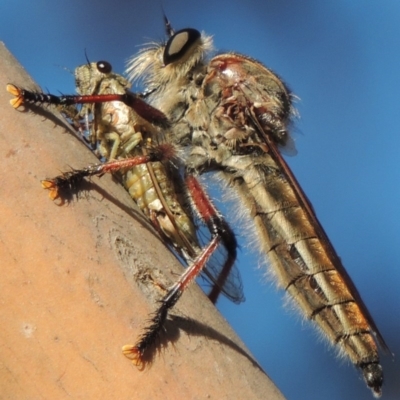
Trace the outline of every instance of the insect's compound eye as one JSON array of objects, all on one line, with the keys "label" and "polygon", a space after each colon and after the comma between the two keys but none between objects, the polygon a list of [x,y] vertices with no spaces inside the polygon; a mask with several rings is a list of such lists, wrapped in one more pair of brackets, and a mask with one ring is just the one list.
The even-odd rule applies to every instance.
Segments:
[{"label": "insect's compound eye", "polygon": [[168,41],[165,48],[163,58],[164,65],[167,65],[180,59],[185,56],[187,52],[190,48],[201,36],[200,32],[194,29],[188,28],[177,31]]},{"label": "insect's compound eye", "polygon": [[110,73],[112,70],[112,66],[109,62],[105,61],[100,61],[96,63],[97,68],[99,72],[104,73]]}]

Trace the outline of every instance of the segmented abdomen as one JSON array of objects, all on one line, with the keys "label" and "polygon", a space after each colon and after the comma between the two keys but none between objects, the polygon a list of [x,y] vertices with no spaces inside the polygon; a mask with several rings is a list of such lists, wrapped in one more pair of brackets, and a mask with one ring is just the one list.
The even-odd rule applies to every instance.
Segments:
[{"label": "segmented abdomen", "polygon": [[295,192],[278,166],[269,155],[265,153],[258,162],[244,163],[246,167],[236,172],[242,179],[236,179],[235,182],[243,199],[251,209],[260,243],[263,252],[268,255],[268,260],[279,283],[291,296],[307,318],[315,321],[332,344],[337,344],[342,353],[346,353],[353,363],[361,367],[366,375],[371,370],[371,364],[376,364],[372,369],[380,370],[377,346],[373,336],[372,328],[364,312],[358,304],[353,292],[345,281],[347,274],[340,271],[344,267],[337,265],[340,261],[325,237],[322,237],[308,213],[301,205]]},{"label": "segmented abdomen", "polygon": [[[147,217],[157,224],[161,231],[167,238],[175,249],[181,253],[187,259],[193,259],[200,250],[200,247],[197,241],[196,229],[188,215],[182,207],[177,198],[174,182],[170,179],[164,166],[161,162],[151,162],[153,163],[139,165],[126,172],[123,176],[123,181],[125,186],[134,200]],[[150,169],[154,174],[154,181],[149,170]]]}]

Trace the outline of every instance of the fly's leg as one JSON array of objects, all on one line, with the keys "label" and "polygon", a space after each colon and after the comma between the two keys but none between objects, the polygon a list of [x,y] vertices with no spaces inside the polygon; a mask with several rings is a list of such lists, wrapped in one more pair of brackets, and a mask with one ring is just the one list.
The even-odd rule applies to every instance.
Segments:
[{"label": "fly's leg", "polygon": [[219,241],[223,244],[227,252],[227,258],[211,290],[208,295],[208,299],[215,305],[221,292],[221,289],[224,285],[230,274],[237,257],[237,241],[234,233],[229,225],[215,207],[199,182],[197,178],[192,175],[188,175],[185,180],[192,202],[193,206],[199,215],[200,219],[204,221],[213,237],[219,237]]},{"label": "fly's leg", "polygon": [[[186,180],[188,187],[188,193],[191,194],[193,205],[201,218],[207,225],[213,237],[221,232],[225,233],[220,235],[227,253],[227,257],[217,278],[213,277],[207,270],[202,271],[214,283],[208,297],[213,304],[215,305],[221,293],[221,289],[224,285],[230,274],[235,262],[237,254],[237,244],[234,234],[229,226],[211,203],[208,197],[202,189],[198,181],[193,176],[189,176]],[[123,169],[128,169],[134,166],[155,161],[170,160],[174,154],[174,150],[172,146],[168,144],[163,144],[151,148],[148,154],[129,158],[121,160],[115,160],[104,163],[92,165],[82,169],[70,171],[51,179],[42,180],[42,187],[49,190],[49,196],[53,201],[59,198],[63,201],[65,196],[76,189],[85,177],[100,176],[106,173],[114,173]],[[153,218],[153,224],[161,235],[162,231],[159,227],[157,220]],[[213,252],[212,251],[205,261],[206,263]]]},{"label": "fly's leg", "polygon": [[[168,292],[160,302],[160,305],[152,317],[135,345],[127,345],[123,347],[122,352],[138,367],[143,368],[145,364],[144,355],[149,348],[154,344],[162,329],[166,320],[169,310],[175,305],[189,285],[199,276],[207,262],[221,244],[227,249],[229,255],[224,267],[224,273],[220,278],[221,283],[223,284],[231,269],[236,258],[237,244],[235,236],[230,227],[215,207],[197,179],[192,175],[188,175],[185,180],[193,207],[207,226],[212,235],[210,243],[206,246],[189,267],[183,273],[175,284],[171,286]],[[215,291],[214,296],[218,296],[219,292]]]},{"label": "fly's leg", "polygon": [[[161,301],[161,305],[151,319],[143,334],[139,338],[136,346],[128,345],[123,347],[123,353],[135,363],[139,368],[144,366],[143,356],[146,351],[156,340],[165,322],[169,310],[174,306],[190,283],[199,276],[209,259],[221,244],[226,248],[228,255],[221,272],[216,282],[208,297],[215,303],[236,259],[237,251],[237,243],[233,231],[214,206],[196,178],[190,174],[185,181],[192,201],[192,205],[211,232],[212,238],[210,242],[170,289],[167,294]],[[56,199],[61,191],[74,186],[85,177],[100,176],[106,173],[113,173],[122,169],[127,169],[137,165],[161,160],[161,155],[164,159],[172,157],[171,145],[160,145],[147,155],[138,156],[122,160],[117,160],[91,166],[78,170],[71,171],[50,180],[42,181],[43,187],[50,190],[50,197]]]},{"label": "fly's leg", "polygon": [[50,191],[49,196],[52,200],[65,197],[62,194],[76,189],[83,179],[87,177],[97,176],[101,176],[106,173],[114,173],[121,170],[131,168],[138,165],[143,164],[171,159],[174,155],[175,151],[172,145],[168,144],[161,144],[156,146],[152,146],[147,155],[140,155],[124,159],[108,161],[108,162],[93,165],[77,170],[73,170],[62,174],[54,178],[50,178],[42,181],[42,187]]},{"label": "fly's leg", "polygon": [[15,96],[15,98],[10,100],[10,103],[15,109],[26,103],[35,104],[51,104],[64,107],[79,104],[85,104],[102,103],[112,101],[121,101],[131,108],[141,117],[147,121],[164,128],[169,127],[169,123],[167,118],[162,112],[148,104],[137,95],[128,91],[123,94],[110,94],[88,95],[81,96],[77,95],[64,95],[58,96],[50,94],[46,94],[38,92],[34,92],[20,88],[12,84],[8,84],[6,88],[9,93]]}]

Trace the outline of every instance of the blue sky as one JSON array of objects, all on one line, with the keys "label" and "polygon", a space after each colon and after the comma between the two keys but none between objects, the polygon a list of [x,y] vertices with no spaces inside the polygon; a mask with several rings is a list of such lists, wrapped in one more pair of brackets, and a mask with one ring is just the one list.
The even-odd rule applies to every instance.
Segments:
[{"label": "blue sky", "polygon": [[[400,85],[400,1],[303,1],[291,0],[225,1],[220,2],[163,0],[163,6],[175,29],[193,27],[213,35],[218,50],[234,50],[256,58],[277,72],[301,100],[297,105],[302,118],[295,124],[294,133],[298,155],[288,158],[288,162],[311,201],[319,218],[393,352],[400,355],[400,232],[399,228],[400,180],[400,131],[398,118]],[[150,40],[163,38],[164,32],[160,0],[100,1],[95,2],[38,0],[34,2],[3,0],[0,6],[0,38],[37,82],[47,91],[70,93],[74,90],[72,76],[64,68],[72,69],[85,62],[85,49],[90,60],[109,60],[116,71],[122,72],[127,58],[139,49],[139,45]],[[222,300],[219,307],[265,369],[288,399],[351,399],[372,398],[354,368],[336,359],[332,350],[319,340],[315,332],[292,312],[284,309],[281,293],[262,278],[263,272],[257,269],[257,253],[247,250],[240,226],[235,226],[242,245],[239,267],[243,276],[247,301],[239,307]],[[383,356],[386,379],[382,400],[400,398],[400,363]]]}]

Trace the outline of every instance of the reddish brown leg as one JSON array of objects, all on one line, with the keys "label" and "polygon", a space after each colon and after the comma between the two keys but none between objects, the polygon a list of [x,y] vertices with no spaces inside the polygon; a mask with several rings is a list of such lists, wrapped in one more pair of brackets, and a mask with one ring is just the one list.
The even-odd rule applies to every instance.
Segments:
[{"label": "reddish brown leg", "polygon": [[[185,180],[193,205],[200,217],[208,227],[212,235],[211,241],[194,261],[184,272],[175,284],[171,286],[168,292],[160,302],[161,304],[147,326],[135,345],[127,345],[123,347],[123,353],[134,362],[134,364],[140,367],[144,367],[144,361],[143,356],[147,349],[154,344],[164,325],[169,310],[174,306],[190,283],[199,276],[208,261],[220,244],[224,245],[228,251],[229,255],[225,268],[225,272],[219,281],[223,285],[229,273],[236,255],[237,244],[234,233],[215,207],[208,196],[194,176],[188,175]],[[218,297],[219,293],[216,289],[214,296]]]},{"label": "reddish brown leg", "polygon": [[20,88],[12,84],[8,84],[6,90],[16,97],[9,102],[15,109],[25,103],[44,104],[52,104],[62,106],[68,106],[76,104],[97,103],[101,103],[111,101],[121,101],[133,109],[141,117],[150,122],[162,127],[169,127],[169,122],[165,115],[160,111],[151,106],[134,93],[128,91],[124,94],[111,94],[89,95],[80,96],[76,95],[65,95],[57,96],[50,94],[46,94],[38,92],[34,92]]},{"label": "reddish brown leg", "polygon": [[123,169],[128,169],[138,165],[158,161],[169,160],[175,153],[173,146],[168,144],[163,144],[151,148],[146,155],[140,155],[125,159],[108,161],[108,162],[92,165],[79,170],[73,170],[62,174],[54,178],[50,178],[42,181],[43,188],[50,190],[49,196],[53,200],[63,197],[63,193],[67,193],[75,190],[79,184],[85,177],[100,176],[106,173],[113,173]]}]

